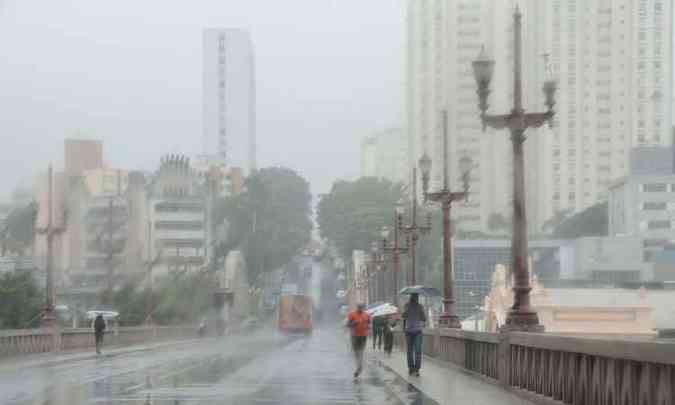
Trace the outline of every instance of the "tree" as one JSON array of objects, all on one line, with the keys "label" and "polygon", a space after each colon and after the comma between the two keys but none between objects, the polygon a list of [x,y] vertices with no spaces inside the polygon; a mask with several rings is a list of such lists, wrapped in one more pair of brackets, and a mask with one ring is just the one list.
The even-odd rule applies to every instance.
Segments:
[{"label": "tree", "polygon": [[511,226],[511,221],[506,219],[501,213],[493,213],[489,215],[487,224],[488,228],[492,231],[509,230]]},{"label": "tree", "polygon": [[543,230],[547,232],[553,231],[558,227],[569,217],[572,212],[572,209],[567,209],[563,210],[557,210],[551,218],[544,222],[543,226]]},{"label": "tree", "polygon": [[291,169],[280,167],[272,167],[258,170],[245,181],[245,191],[240,194],[218,202],[216,206],[214,220],[218,223],[227,222],[228,228],[226,240],[218,245],[216,257],[224,258],[230,250],[238,247],[243,251],[247,264],[249,284],[256,285],[261,282],[261,276],[286,264],[309,242],[312,226],[311,217],[311,196],[308,182]]},{"label": "tree", "polygon": [[34,204],[29,204],[24,206],[13,209],[0,227],[0,239],[1,247],[0,256],[4,256],[8,252],[19,254],[23,254],[26,249],[32,245],[34,233],[34,224],[36,212],[36,208]]},{"label": "tree", "polygon": [[592,206],[570,217],[563,221],[554,229],[553,234],[554,238],[569,239],[573,239],[588,236],[608,236],[608,202],[603,202]]},{"label": "tree", "polygon": [[43,303],[44,294],[37,285],[31,274],[27,272],[10,272],[0,275],[0,329],[21,329],[35,326],[39,323],[40,317],[43,307]]},{"label": "tree", "polygon": [[360,249],[368,249],[371,242],[381,239],[380,233],[383,226],[393,226],[395,205],[403,196],[403,185],[384,179],[369,177],[365,177],[352,181],[336,181],[333,185],[329,194],[323,195],[318,204],[318,220],[321,236],[333,242],[343,257],[350,259],[353,250]]}]

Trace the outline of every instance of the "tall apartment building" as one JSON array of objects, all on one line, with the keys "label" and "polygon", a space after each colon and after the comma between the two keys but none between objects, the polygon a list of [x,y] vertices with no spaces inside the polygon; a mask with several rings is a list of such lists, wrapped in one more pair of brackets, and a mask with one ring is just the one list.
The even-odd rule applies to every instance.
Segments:
[{"label": "tall apartment building", "polygon": [[385,178],[393,182],[407,183],[410,179],[411,175],[407,161],[407,142],[400,128],[393,128],[374,133],[363,138],[361,144],[361,169],[360,173],[361,177],[372,177]]},{"label": "tall apartment building", "polygon": [[[522,0],[517,2],[523,15],[523,85],[524,107],[529,111],[544,110],[541,85],[551,73],[558,81],[555,129],[530,130],[526,148],[526,182],[530,231],[536,231],[559,210],[578,211],[606,198],[610,182],[627,174],[630,148],[640,145],[670,145],[672,82],[672,2],[663,0]],[[488,216],[494,212],[510,215],[511,191],[511,151],[506,131],[481,131],[471,64],[483,44],[496,63],[489,104],[492,112],[505,113],[510,110],[513,91],[513,11],[517,1],[463,0],[411,0],[408,4],[407,39],[406,121],[410,145],[409,165],[415,164],[420,154],[427,151],[436,163],[432,178],[437,184],[441,178],[441,131],[440,110],[447,107],[449,115],[450,184],[457,184],[457,167],[460,156],[469,155],[476,163],[472,186],[472,203],[457,210],[464,228],[485,230]]]},{"label": "tall apartment building", "polygon": [[203,152],[211,163],[223,165],[245,167],[252,171],[256,166],[255,90],[255,78],[253,46],[248,32],[240,29],[213,29],[203,30]]}]

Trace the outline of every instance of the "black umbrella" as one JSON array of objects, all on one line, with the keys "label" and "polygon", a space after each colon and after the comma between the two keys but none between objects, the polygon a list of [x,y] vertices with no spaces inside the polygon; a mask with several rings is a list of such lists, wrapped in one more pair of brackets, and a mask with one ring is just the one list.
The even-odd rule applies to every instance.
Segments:
[{"label": "black umbrella", "polygon": [[399,295],[408,295],[417,294],[430,297],[442,296],[439,290],[435,288],[421,285],[411,286],[405,287],[399,291]]}]

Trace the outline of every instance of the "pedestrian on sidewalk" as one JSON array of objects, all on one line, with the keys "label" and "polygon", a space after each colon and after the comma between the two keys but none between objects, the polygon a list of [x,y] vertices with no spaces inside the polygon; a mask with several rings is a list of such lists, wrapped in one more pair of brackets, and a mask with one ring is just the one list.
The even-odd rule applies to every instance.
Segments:
[{"label": "pedestrian on sidewalk", "polygon": [[393,348],[393,329],[396,325],[396,321],[388,315],[385,319],[383,330],[384,350],[387,355],[391,356]]},{"label": "pedestrian on sidewalk", "polygon": [[402,316],[403,320],[403,328],[406,336],[407,348],[407,359],[409,375],[419,376],[419,372],[421,367],[422,353],[423,330],[426,320],[425,309],[419,302],[419,294],[411,294],[409,301],[405,306]]},{"label": "pedestrian on sidewalk", "polygon": [[101,354],[101,348],[103,343],[103,339],[106,327],[106,323],[102,315],[103,314],[98,314],[95,319],[94,324],[95,341],[96,351],[97,354]]},{"label": "pedestrian on sidewalk", "polygon": [[370,315],[364,311],[365,307],[365,304],[359,303],[356,310],[349,313],[347,319],[346,325],[351,331],[351,342],[356,362],[356,369],[354,373],[354,378],[358,378],[363,368],[363,357],[370,325]]},{"label": "pedestrian on sidewalk", "polygon": [[386,318],[383,316],[375,316],[372,321],[373,350],[378,349],[382,349],[382,342],[384,326],[386,322]]}]

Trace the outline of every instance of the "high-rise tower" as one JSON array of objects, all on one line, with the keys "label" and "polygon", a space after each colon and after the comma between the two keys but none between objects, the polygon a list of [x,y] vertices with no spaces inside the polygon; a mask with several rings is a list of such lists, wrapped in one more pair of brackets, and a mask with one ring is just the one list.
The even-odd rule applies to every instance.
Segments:
[{"label": "high-rise tower", "polygon": [[255,78],[253,45],[248,31],[240,29],[225,29],[213,28],[204,30],[203,35],[203,153],[209,161],[223,165],[246,167],[250,170],[254,170],[256,165],[255,91]]}]

